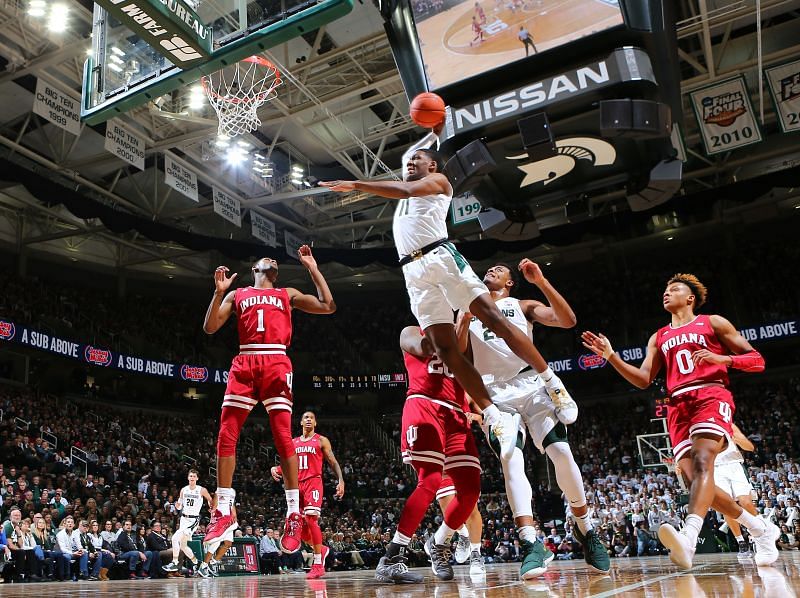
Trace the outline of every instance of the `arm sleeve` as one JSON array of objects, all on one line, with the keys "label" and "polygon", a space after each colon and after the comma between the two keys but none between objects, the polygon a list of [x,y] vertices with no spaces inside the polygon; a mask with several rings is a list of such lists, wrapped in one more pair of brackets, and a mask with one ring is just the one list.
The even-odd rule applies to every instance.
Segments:
[{"label": "arm sleeve", "polygon": [[741,355],[731,355],[731,367],[742,371],[756,373],[764,371],[765,367],[765,361],[762,355],[757,351],[753,350]]},{"label": "arm sleeve", "polygon": [[403,181],[405,181],[407,176],[406,171],[406,165],[415,151],[424,148],[430,148],[435,142],[437,150],[439,146],[439,137],[431,131],[430,133],[408,148],[402,158],[401,168]]}]

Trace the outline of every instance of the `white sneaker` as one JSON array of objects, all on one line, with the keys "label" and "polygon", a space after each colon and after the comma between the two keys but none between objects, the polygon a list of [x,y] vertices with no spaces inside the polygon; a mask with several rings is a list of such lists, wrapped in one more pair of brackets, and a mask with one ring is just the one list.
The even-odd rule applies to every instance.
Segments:
[{"label": "white sneaker", "polygon": [[484,560],[478,549],[470,552],[470,565],[469,574],[471,578],[478,578],[485,577],[486,571]]},{"label": "white sneaker", "polygon": [[778,559],[779,555],[776,543],[780,535],[780,531],[778,527],[769,520],[759,517],[764,523],[766,527],[765,531],[761,536],[757,537],[751,535],[756,546],[755,563],[758,566],[764,566],[772,564]]},{"label": "white sneaker", "polygon": [[454,553],[455,560],[459,564],[465,564],[470,557],[471,547],[469,537],[463,537],[459,532]]},{"label": "white sneaker", "polygon": [[512,414],[505,412],[500,412],[500,419],[491,427],[491,431],[498,441],[500,448],[500,453],[499,457],[505,461],[511,458],[516,445],[521,418],[519,414]]},{"label": "white sneaker", "polygon": [[664,546],[669,550],[669,555],[672,562],[682,569],[690,569],[692,566],[692,561],[696,549],[691,544],[686,535],[679,532],[670,524],[664,523],[659,527],[658,532],[659,539]]},{"label": "white sneaker", "polygon": [[555,376],[551,383],[555,380],[557,386],[551,387],[545,386],[548,394],[555,406],[555,413],[557,417],[563,424],[568,425],[574,423],[578,416],[578,406],[564,386],[560,379]]}]

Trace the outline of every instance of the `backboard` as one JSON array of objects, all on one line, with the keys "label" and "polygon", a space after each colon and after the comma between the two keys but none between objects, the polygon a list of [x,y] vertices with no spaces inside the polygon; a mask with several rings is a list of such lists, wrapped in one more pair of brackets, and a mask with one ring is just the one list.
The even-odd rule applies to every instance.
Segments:
[{"label": "backboard", "polygon": [[[170,100],[179,106],[184,102],[188,105],[190,84],[231,64],[296,37],[309,33],[349,12],[354,0],[195,0],[182,0],[183,4],[193,8],[201,23],[212,30],[212,51],[210,56],[197,60],[182,70],[159,51],[153,43],[130,29],[100,5],[95,4],[93,22],[93,44],[91,54],[84,67],[83,95],[81,118],[89,124],[95,124],[169,93]],[[119,3],[163,10],[157,6],[170,4],[159,0]]]}]

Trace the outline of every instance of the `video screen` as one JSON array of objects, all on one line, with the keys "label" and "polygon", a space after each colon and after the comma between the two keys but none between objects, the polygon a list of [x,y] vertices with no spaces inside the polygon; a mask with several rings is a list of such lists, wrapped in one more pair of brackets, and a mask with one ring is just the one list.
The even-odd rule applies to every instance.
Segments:
[{"label": "video screen", "polygon": [[433,90],[488,71],[534,54],[550,50],[578,39],[622,24],[624,20],[617,0],[410,0],[415,22],[429,88]]}]

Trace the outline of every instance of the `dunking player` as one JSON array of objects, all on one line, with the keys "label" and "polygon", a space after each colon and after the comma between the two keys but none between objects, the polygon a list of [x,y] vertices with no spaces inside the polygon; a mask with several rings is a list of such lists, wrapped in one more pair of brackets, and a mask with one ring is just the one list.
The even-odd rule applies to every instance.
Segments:
[{"label": "dunking player", "polygon": [[714,461],[733,434],[734,401],[729,389],[728,367],[747,372],[762,372],[765,366],[764,359],[735,328],[728,320],[718,315],[694,315],[705,302],[708,289],[692,274],[677,274],[668,281],[663,297],[663,306],[671,315],[671,322],[650,337],[645,358],[639,367],[626,363],[613,350],[609,338],[587,331],[582,334],[584,346],[603,357],[630,383],[640,388],[647,388],[661,369],[665,368],[667,388],[670,398],[668,409],[668,427],[675,460],[690,486],[690,500],[684,529],[678,533],[670,523],[659,526],[659,539],[670,551],[670,559],[684,570],[691,567],[697,540],[706,512],[711,507],[747,527],[757,546],[756,565],[767,565],[779,558],[775,544],[780,532],[775,525],[746,511],[714,484]]},{"label": "dunking player", "polygon": [[187,475],[189,484],[181,489],[176,507],[181,511],[179,529],[172,535],[172,544],[173,560],[162,568],[163,570],[170,573],[179,571],[179,557],[181,550],[192,561],[193,565],[197,566],[197,560],[193,552],[188,546],[188,542],[192,537],[194,531],[198,526],[200,519],[200,512],[205,499],[211,508],[212,500],[210,494],[204,487],[197,485],[198,477],[198,471],[192,468]]},{"label": "dunking player", "polygon": [[[576,524],[575,535],[583,546],[586,562],[597,571],[606,572],[610,569],[610,559],[590,521],[582,477],[569,446],[566,428],[555,416],[555,407],[538,375],[527,368],[525,362],[514,355],[504,341],[495,337],[480,321],[473,319],[469,327],[469,340],[475,366],[481,374],[495,404],[501,409],[519,416],[519,434],[516,446],[510,458],[501,460],[508,499],[519,535],[523,559],[519,575],[524,579],[531,579],[544,573],[553,556],[537,538],[533,524],[532,489],[525,472],[523,449],[527,432],[540,452],[547,455],[554,464],[557,482],[569,502],[571,515]],[[533,300],[519,300],[513,297],[518,286],[516,272],[503,263],[487,269],[484,281],[498,307],[513,325],[529,337],[534,323],[553,327],[572,328],[577,321],[569,304],[546,278],[537,264],[525,258],[518,266],[528,282],[537,286],[544,294],[548,304]],[[489,432],[489,445],[499,454],[498,444]]]},{"label": "dunking player", "polygon": [[[318,523],[323,497],[322,465],[324,456],[336,474],[338,479],[335,495],[338,499],[344,495],[345,487],[341,468],[333,453],[329,438],[316,433],[316,417],[313,412],[307,411],[301,416],[302,434],[292,439],[298,463],[300,499],[304,517],[303,539],[313,546],[314,560],[307,577],[311,579],[322,577],[325,573],[325,560],[330,549],[322,544],[322,533]],[[271,467],[271,475],[278,482],[282,477],[282,466]]]},{"label": "dunking player", "polygon": [[400,344],[409,378],[409,386],[403,410],[401,428],[401,445],[403,461],[413,466],[418,478],[416,487],[405,503],[394,537],[386,548],[386,555],[380,559],[376,572],[376,579],[383,582],[406,583],[421,583],[424,577],[408,570],[405,550],[440,487],[443,469],[447,472],[453,483],[456,492],[444,514],[444,521],[426,544],[426,552],[431,556],[432,570],[439,580],[453,580],[449,544],[454,532],[464,524],[476,505],[480,490],[480,465],[477,448],[465,412],[466,401],[464,393],[440,358],[434,353],[432,344],[417,326],[404,328],[400,337]]},{"label": "dunking player", "polygon": [[402,159],[406,167],[403,182],[387,181],[336,181],[320,183],[336,191],[345,192],[358,190],[388,198],[400,200],[394,214],[393,235],[400,259],[413,313],[436,353],[483,412],[484,425],[493,429],[501,444],[501,452],[506,455],[513,451],[517,428],[509,414],[501,413],[493,404],[479,374],[459,349],[453,324],[453,310],[469,311],[484,323],[492,334],[504,340],[514,353],[539,373],[554,403],[558,418],[567,425],[575,421],[578,409],[561,382],[528,337],[504,317],[491,298],[485,285],[477,276],[464,258],[449,241],[446,220],[454,189],[442,171],[442,156],[430,147],[437,139],[443,123],[408,150]]},{"label": "dunking player", "polygon": [[306,295],[293,288],[277,288],[278,263],[270,258],[262,258],[253,265],[254,286],[228,291],[237,274],[227,277],[228,268],[220,265],[215,272],[216,289],[205,318],[204,331],[213,335],[234,313],[237,317],[240,351],[233,361],[223,402],[217,446],[217,489],[218,505],[206,534],[205,543],[220,537],[236,524],[229,511],[229,505],[234,502],[235,492],[232,487],[237,441],[243,425],[253,407],[260,402],[265,406],[282,467],[287,505],[287,515],[284,533],[280,541],[282,551],[293,552],[299,549],[302,524],[299,508],[298,467],[291,434],[292,384],[292,365],[286,353],[292,334],[291,309],[314,314],[332,314],[336,307],[329,288],[314,259],[310,248],[304,244],[298,251],[299,262],[307,269],[319,296]]}]

